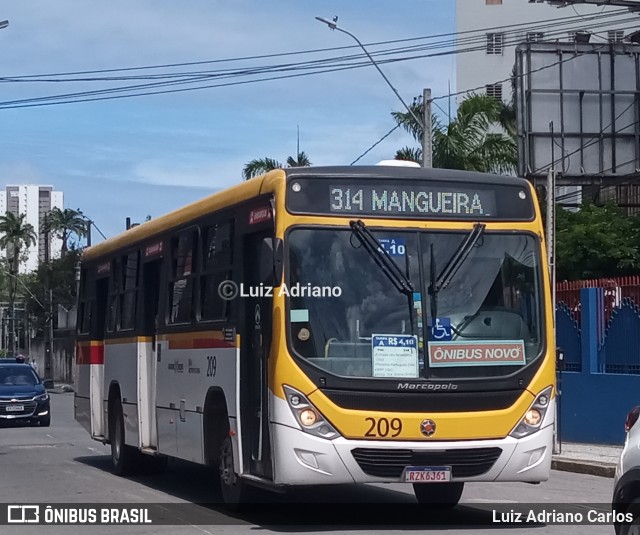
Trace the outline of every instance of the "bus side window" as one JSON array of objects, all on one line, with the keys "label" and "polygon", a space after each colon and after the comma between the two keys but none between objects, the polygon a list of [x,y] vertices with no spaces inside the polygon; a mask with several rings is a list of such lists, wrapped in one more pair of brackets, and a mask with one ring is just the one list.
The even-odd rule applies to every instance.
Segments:
[{"label": "bus side window", "polygon": [[168,303],[169,309],[168,322],[174,324],[191,322],[193,315],[193,301],[195,273],[197,257],[198,232],[191,229],[184,232],[177,237],[172,239],[171,254],[171,271],[169,285],[169,298]]},{"label": "bus side window", "polygon": [[120,330],[131,329],[135,327],[137,292],[139,276],[138,274],[139,268],[139,252],[133,252],[124,257],[122,262],[123,272],[123,292],[120,298]]},{"label": "bus side window", "polygon": [[221,299],[218,293],[218,289],[221,283],[232,278],[233,252],[233,243],[234,233],[233,220],[222,223],[214,224],[206,228],[203,234],[203,250],[202,273],[200,280],[200,294],[201,320],[225,320],[229,318],[231,301]]},{"label": "bus side window", "polygon": [[91,321],[94,305],[95,307],[95,281],[93,277],[89,280],[90,274],[89,269],[84,268],[81,273],[79,296],[79,303],[77,317],[77,330],[78,334],[89,334],[91,327]]},{"label": "bus side window", "polygon": [[108,278],[101,278],[96,280],[95,285],[96,294],[95,305],[95,314],[91,326],[91,338],[94,340],[103,340],[104,338],[106,314],[107,312],[107,304],[109,296]]},{"label": "bus side window", "polygon": [[121,280],[121,262],[119,258],[113,261],[112,276],[110,280],[109,302],[108,309],[106,330],[109,332],[113,332],[117,330],[119,326],[118,323],[118,305],[120,296],[119,296],[121,285],[120,278]]}]

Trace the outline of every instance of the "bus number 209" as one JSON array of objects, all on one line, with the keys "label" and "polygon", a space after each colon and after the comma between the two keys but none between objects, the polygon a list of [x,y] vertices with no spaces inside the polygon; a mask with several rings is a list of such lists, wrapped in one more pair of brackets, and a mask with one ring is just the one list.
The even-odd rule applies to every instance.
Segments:
[{"label": "bus number 209", "polygon": [[398,418],[394,418],[390,420],[386,418],[374,419],[376,418],[365,418],[365,420],[368,424],[370,426],[366,432],[364,437],[386,437],[388,436],[395,437],[399,436],[402,431],[402,421]]},{"label": "bus number 209", "polygon": [[207,377],[215,377],[217,369],[217,361],[216,356],[207,356]]}]

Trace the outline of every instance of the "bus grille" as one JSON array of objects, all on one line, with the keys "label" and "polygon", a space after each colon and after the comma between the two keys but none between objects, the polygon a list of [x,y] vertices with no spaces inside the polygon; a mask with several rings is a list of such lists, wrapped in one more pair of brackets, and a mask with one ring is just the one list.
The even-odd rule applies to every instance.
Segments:
[{"label": "bus grille", "polygon": [[500,447],[485,448],[455,449],[438,451],[398,449],[358,448],[352,450],[352,455],[362,470],[367,474],[371,476],[389,478],[400,478],[406,466],[452,466],[452,478],[462,478],[478,476],[490,470],[502,452]]}]

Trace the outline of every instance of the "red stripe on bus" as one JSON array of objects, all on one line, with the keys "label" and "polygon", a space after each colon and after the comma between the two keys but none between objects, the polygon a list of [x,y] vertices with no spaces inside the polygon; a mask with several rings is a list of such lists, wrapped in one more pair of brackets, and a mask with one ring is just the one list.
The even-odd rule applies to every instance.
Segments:
[{"label": "red stripe on bus", "polygon": [[83,365],[97,364],[100,365],[104,365],[104,345],[78,345],[76,352],[76,364]]}]

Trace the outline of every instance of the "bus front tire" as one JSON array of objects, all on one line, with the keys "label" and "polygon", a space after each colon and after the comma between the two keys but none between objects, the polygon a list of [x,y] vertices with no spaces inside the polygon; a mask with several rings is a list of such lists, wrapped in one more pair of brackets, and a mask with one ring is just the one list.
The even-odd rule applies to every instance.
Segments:
[{"label": "bus front tire", "polygon": [[121,403],[117,400],[113,406],[113,417],[111,418],[110,439],[112,464],[114,473],[120,476],[124,476],[129,474],[134,463],[135,454],[137,453],[135,449],[125,444],[125,439],[124,418]]},{"label": "bus front tire", "polygon": [[222,442],[220,447],[219,460],[220,487],[224,504],[230,509],[234,511],[238,511],[242,509],[243,505],[247,503],[249,494],[249,490],[246,482],[235,473],[234,466],[233,447],[231,439],[228,435]]},{"label": "bus front tire", "polygon": [[456,506],[460,500],[463,492],[464,486],[464,482],[451,482],[449,483],[432,483],[434,484],[425,483],[413,484],[414,492],[416,498],[419,503],[434,508],[452,508]]}]

